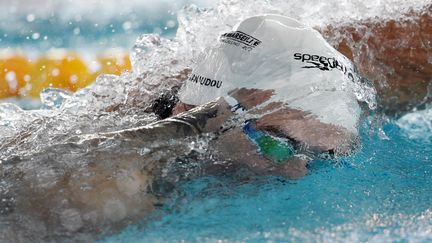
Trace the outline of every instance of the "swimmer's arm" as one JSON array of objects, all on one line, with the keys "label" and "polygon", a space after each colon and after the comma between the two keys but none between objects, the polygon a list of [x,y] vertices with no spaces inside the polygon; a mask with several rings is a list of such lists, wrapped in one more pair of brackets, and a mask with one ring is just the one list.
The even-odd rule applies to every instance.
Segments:
[{"label": "swimmer's arm", "polygon": [[165,139],[180,138],[197,135],[201,133],[217,132],[221,129],[222,125],[232,114],[228,103],[226,103],[224,99],[220,98],[200,106],[188,109],[188,112],[183,112],[169,118],[157,121],[141,127],[127,129],[119,131],[101,134],[104,137],[112,138],[113,137],[120,139],[134,139],[146,141],[146,140]]},{"label": "swimmer's arm", "polygon": [[[376,19],[365,20],[357,23],[350,23],[339,26],[329,26],[321,30],[326,39],[333,43],[338,50],[357,64],[361,72],[369,79],[374,81],[380,95],[383,107],[388,111],[409,110],[427,101],[427,87],[431,84],[432,70],[432,5],[430,4],[418,11],[412,10],[397,18],[378,22]],[[383,86],[384,80],[388,84]]]}]

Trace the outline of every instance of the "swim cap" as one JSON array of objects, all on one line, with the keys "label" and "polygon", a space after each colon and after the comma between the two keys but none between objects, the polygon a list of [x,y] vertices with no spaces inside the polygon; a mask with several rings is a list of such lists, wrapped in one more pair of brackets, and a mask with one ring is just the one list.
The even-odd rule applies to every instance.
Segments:
[{"label": "swim cap", "polygon": [[275,94],[270,101],[280,101],[292,108],[308,112],[316,116],[321,122],[343,127],[356,134],[357,130],[357,122],[360,116],[360,108],[353,90],[354,86],[354,81],[358,78],[350,61],[326,42],[317,31],[293,19],[277,15],[264,15],[249,18],[243,21],[231,32],[221,35],[217,46],[206,50],[200,58],[188,79],[180,92],[180,100],[184,103],[194,105],[200,105],[222,96],[229,101],[233,99],[229,94],[233,90],[243,88],[273,90]]}]

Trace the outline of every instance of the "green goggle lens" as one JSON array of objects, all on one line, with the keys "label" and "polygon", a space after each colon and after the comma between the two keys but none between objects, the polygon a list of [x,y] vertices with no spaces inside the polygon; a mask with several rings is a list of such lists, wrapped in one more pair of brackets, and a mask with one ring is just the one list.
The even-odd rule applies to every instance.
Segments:
[{"label": "green goggle lens", "polygon": [[256,145],[258,147],[258,151],[261,155],[270,160],[275,164],[278,165],[282,164],[286,161],[293,157],[295,153],[294,147],[288,142],[278,138],[269,135],[261,131],[256,130],[248,120],[243,128],[244,133],[248,135],[249,139],[253,141]]}]

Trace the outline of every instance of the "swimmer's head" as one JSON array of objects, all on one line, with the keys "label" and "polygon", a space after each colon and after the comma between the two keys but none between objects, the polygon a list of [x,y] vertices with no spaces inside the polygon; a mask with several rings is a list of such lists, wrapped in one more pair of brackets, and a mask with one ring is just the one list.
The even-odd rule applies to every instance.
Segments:
[{"label": "swimmer's head", "polygon": [[232,30],[220,36],[218,45],[207,50],[201,57],[179,93],[180,101],[187,104],[200,105],[219,97],[224,97],[232,106],[239,102],[231,96],[232,91],[239,89],[274,90],[272,97],[265,102],[281,102],[288,106],[311,114],[324,123],[342,127],[357,134],[357,125],[360,115],[360,108],[353,90],[355,80],[357,76],[350,61],[326,42],[317,31],[293,19],[277,15],[262,15],[246,19]]}]

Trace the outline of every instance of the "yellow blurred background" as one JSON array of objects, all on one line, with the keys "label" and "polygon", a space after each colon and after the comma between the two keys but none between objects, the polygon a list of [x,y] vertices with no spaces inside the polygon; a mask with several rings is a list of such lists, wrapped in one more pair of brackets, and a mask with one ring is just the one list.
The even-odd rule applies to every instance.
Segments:
[{"label": "yellow blurred background", "polygon": [[37,98],[42,90],[49,87],[60,88],[71,91],[75,91],[88,85],[94,81],[98,75],[103,73],[119,75],[126,70],[131,70],[131,64],[129,55],[126,51],[120,50],[109,50],[89,57],[89,55],[82,55],[73,51],[62,49],[57,49],[51,50],[46,53],[32,57],[25,55],[23,51],[5,49],[7,50],[0,50],[0,98],[17,97],[33,97]]}]

